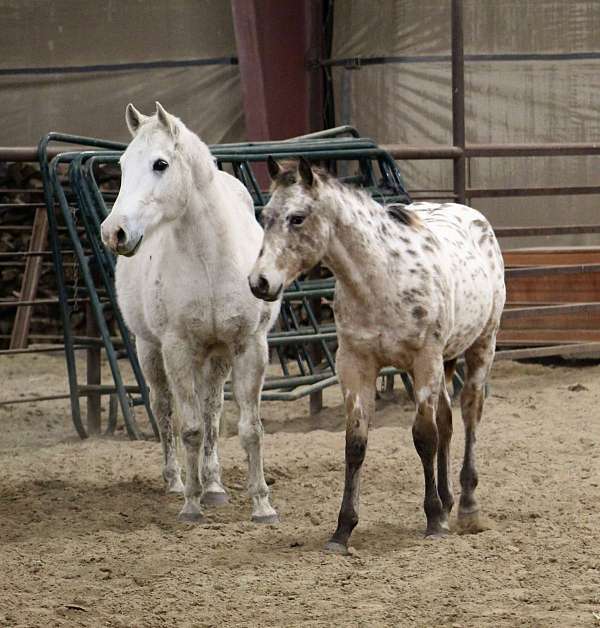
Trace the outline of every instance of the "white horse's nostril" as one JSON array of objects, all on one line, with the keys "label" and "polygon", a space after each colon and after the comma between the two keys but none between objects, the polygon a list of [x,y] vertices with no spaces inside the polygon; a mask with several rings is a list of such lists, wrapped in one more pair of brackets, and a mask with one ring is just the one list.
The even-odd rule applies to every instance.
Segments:
[{"label": "white horse's nostril", "polygon": [[121,228],[119,228],[116,234],[117,243],[122,246],[123,245],[127,242],[128,238],[126,232]]},{"label": "white horse's nostril", "polygon": [[267,279],[262,275],[260,275],[257,284],[257,292],[261,294],[261,295],[265,295],[268,294],[269,288],[269,283]]}]

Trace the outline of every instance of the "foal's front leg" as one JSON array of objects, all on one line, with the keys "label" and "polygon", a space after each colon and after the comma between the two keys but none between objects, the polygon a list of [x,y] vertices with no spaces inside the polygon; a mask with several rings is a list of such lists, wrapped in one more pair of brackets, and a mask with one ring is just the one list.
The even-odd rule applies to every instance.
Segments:
[{"label": "foal's front leg", "polygon": [[416,358],[413,365],[413,375],[416,403],[416,415],[412,430],[414,445],[422,462],[425,484],[424,508],[427,520],[426,536],[435,536],[443,534],[448,531],[447,515],[444,510],[436,484],[435,471],[436,456],[438,451],[439,438],[436,420],[439,394],[443,376],[443,364],[441,356],[423,354]]},{"label": "foal's front leg", "polygon": [[378,370],[373,360],[355,354],[340,344],[337,354],[336,363],[345,403],[346,415],[346,441],[345,454],[346,466],[344,492],[336,530],[325,547],[330,551],[344,554],[348,552],[348,541],[353,530],[358,523],[359,513],[360,475],[366,452],[369,425],[375,408],[376,381]]},{"label": "foal's front leg", "polygon": [[184,505],[179,514],[179,519],[183,521],[198,522],[202,520],[201,500],[202,494],[202,484],[199,473],[199,460],[204,438],[204,428],[199,397],[196,388],[196,379],[194,358],[187,343],[179,338],[172,336],[163,339],[163,355],[165,368],[181,422],[181,438],[185,449],[186,459],[186,473],[184,493],[185,500]]},{"label": "foal's front leg", "polygon": [[247,339],[233,357],[232,383],[234,396],[240,411],[239,428],[240,441],[247,455],[248,465],[248,490],[253,502],[252,520],[257,523],[278,523],[278,517],[269,500],[269,490],[265,481],[263,467],[263,429],[260,417],[260,398],[268,356],[266,335],[257,335]]}]

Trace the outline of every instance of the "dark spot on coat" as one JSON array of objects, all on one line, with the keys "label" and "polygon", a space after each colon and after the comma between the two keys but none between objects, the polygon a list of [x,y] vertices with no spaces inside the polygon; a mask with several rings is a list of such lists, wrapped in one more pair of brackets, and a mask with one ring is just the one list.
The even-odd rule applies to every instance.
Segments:
[{"label": "dark spot on coat", "polygon": [[419,305],[414,307],[412,311],[412,315],[415,319],[420,320],[426,316],[427,312],[422,306]]},{"label": "dark spot on coat", "polygon": [[409,255],[413,256],[417,256],[417,252],[413,249],[410,249],[410,248],[406,250]]}]

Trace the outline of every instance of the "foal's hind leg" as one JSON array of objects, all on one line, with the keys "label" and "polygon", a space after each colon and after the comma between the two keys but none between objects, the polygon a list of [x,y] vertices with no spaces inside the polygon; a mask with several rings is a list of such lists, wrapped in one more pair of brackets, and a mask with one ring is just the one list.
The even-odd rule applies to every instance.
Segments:
[{"label": "foal's hind leg", "polygon": [[444,378],[440,391],[436,419],[438,433],[437,468],[437,487],[444,511],[442,526],[446,528],[449,515],[454,503],[451,478],[450,445],[453,430],[452,425],[452,418],[451,401],[448,391],[448,385],[451,383],[456,364],[456,359],[444,363]]},{"label": "foal's hind leg", "polygon": [[219,426],[223,404],[223,388],[230,369],[230,362],[222,356],[213,356],[206,360],[199,376],[201,380],[200,386],[204,393],[202,408],[205,432],[203,461],[202,468],[202,479],[204,490],[202,502],[209,505],[219,505],[228,502],[228,497],[221,480],[220,468],[218,456],[218,444]]},{"label": "foal's hind leg", "polygon": [[447,532],[448,528],[447,519],[436,484],[435,471],[435,460],[438,450],[439,439],[436,418],[438,399],[443,377],[443,363],[441,357],[427,354],[423,354],[416,358],[413,365],[413,377],[417,409],[412,431],[414,444],[422,462],[425,484],[424,508],[427,520],[426,536],[435,536]]},{"label": "foal's hind leg", "polygon": [[461,494],[459,502],[458,519],[459,526],[466,530],[478,531],[480,527],[478,516],[478,506],[474,493],[478,480],[475,462],[476,429],[481,419],[484,400],[485,384],[493,362],[495,346],[495,332],[480,336],[472,346],[465,352],[466,374],[463,390],[461,394],[461,408],[465,431],[465,448],[463,464],[460,474]]},{"label": "foal's hind leg", "polygon": [[279,517],[269,501],[269,490],[264,478],[263,463],[263,429],[260,417],[260,397],[268,356],[268,349],[265,335],[257,335],[247,339],[245,343],[233,357],[233,367],[232,380],[234,396],[240,411],[239,434],[242,446],[247,454],[248,466],[248,490],[253,502],[252,520],[257,523],[276,523]]},{"label": "foal's hind leg", "polygon": [[346,439],[345,456],[346,466],[344,492],[336,530],[330,540],[326,545],[326,549],[338,553],[347,554],[348,539],[358,522],[359,512],[360,474],[366,451],[369,425],[375,408],[375,394],[378,369],[374,362],[354,354],[340,345],[336,358],[336,363],[345,403],[346,413]]},{"label": "foal's hind leg", "polygon": [[159,345],[145,341],[137,336],[136,341],[136,347],[142,370],[150,388],[152,409],[158,423],[164,459],[163,466],[163,477],[166,483],[166,489],[168,493],[183,493],[184,487],[181,478],[181,471],[176,454],[176,438],[173,427],[172,404],[172,399],[164,367],[161,349]]}]

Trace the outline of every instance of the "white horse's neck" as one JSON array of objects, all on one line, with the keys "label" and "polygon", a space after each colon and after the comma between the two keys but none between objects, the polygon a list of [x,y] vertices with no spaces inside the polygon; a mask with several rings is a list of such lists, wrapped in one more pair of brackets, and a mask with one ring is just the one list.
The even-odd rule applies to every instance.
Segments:
[{"label": "white horse's neck", "polygon": [[181,217],[169,225],[175,246],[181,251],[192,257],[201,257],[208,262],[225,265],[235,261],[236,255],[236,248],[235,243],[239,233],[239,222],[236,204],[230,201],[230,193],[215,168],[212,178],[199,189],[195,185],[190,192],[185,210]]}]

